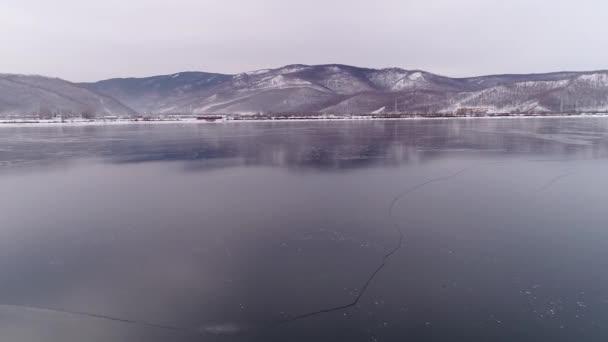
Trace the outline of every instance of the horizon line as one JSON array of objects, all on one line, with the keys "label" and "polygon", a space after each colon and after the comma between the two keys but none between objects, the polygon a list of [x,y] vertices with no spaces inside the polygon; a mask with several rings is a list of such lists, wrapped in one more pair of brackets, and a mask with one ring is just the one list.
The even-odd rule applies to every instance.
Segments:
[{"label": "horizon line", "polygon": [[482,78],[486,77],[513,76],[555,75],[557,74],[580,73],[584,74],[597,73],[607,73],[608,69],[566,70],[542,72],[516,73],[496,73],[482,74],[471,76],[448,76],[423,69],[413,68],[412,69],[394,66],[384,67],[368,67],[339,63],[308,64],[298,63],[293,63],[277,67],[269,68],[263,68],[245,71],[237,73],[227,73],[198,70],[184,70],[171,73],[163,73],[144,76],[120,76],[100,79],[92,81],[72,81],[66,78],[50,75],[35,73],[26,73],[0,72],[0,77],[5,76],[32,76],[63,80],[75,84],[81,84],[94,83],[112,80],[139,79],[173,76],[183,73],[200,73],[215,74],[225,76],[236,76],[266,70],[271,71],[293,66],[316,67],[339,66],[367,70],[373,70],[377,71],[395,69],[410,72],[421,72],[437,76],[456,80]]}]

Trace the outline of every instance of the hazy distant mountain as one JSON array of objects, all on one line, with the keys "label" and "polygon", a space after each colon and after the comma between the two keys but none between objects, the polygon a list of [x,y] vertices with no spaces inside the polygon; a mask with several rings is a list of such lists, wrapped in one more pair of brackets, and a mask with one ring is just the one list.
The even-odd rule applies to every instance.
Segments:
[{"label": "hazy distant mountain", "polygon": [[0,114],[25,112],[32,113],[41,108],[52,111],[67,110],[122,115],[132,113],[165,113],[188,114],[211,113],[243,114],[266,113],[288,114],[299,113],[313,114],[317,113],[350,114],[375,113],[449,114],[540,113],[608,112],[608,71],[569,72],[523,75],[497,75],[467,78],[450,78],[418,70],[361,68],[343,65],[290,65],[281,68],[262,70],[232,75],[198,72],[185,72],[169,75],[140,78],[111,79],[92,83],[75,84],[64,81],[33,76],[1,75],[0,80]]},{"label": "hazy distant mountain", "polygon": [[0,74],[0,116],[32,116],[45,117],[79,115],[91,116],[110,115],[130,115],[136,113],[130,108],[123,105],[113,98],[99,94],[78,85],[60,79],[26,75]]},{"label": "hazy distant mountain", "polygon": [[140,113],[182,112],[181,107],[190,102],[200,98],[206,98],[213,95],[213,90],[232,79],[231,75],[227,75],[199,72],[183,72],[173,75],[156,76],[144,78],[127,78],[111,79],[82,85],[93,91],[110,96],[119,100]]}]

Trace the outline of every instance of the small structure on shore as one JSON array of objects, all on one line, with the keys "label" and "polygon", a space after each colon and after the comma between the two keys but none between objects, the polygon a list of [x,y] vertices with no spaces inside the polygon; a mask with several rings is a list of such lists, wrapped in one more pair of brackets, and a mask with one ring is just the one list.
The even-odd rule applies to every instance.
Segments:
[{"label": "small structure on shore", "polygon": [[456,114],[458,116],[485,116],[493,112],[494,108],[490,107],[474,106],[470,107],[462,107],[457,109]]},{"label": "small structure on shore", "polygon": [[197,120],[203,120],[209,122],[215,122],[215,121],[224,119],[224,117],[223,116],[213,115],[204,115],[202,116],[197,116]]}]

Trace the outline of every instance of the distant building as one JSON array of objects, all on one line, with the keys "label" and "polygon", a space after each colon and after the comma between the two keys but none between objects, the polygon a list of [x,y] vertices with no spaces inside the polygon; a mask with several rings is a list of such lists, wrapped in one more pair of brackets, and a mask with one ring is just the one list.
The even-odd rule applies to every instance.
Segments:
[{"label": "distant building", "polygon": [[199,116],[198,115],[197,120],[203,120],[209,122],[215,122],[215,121],[224,119],[224,117],[223,116],[211,115],[208,115],[204,116]]},{"label": "distant building", "polygon": [[462,116],[473,116],[486,115],[492,112],[495,109],[492,107],[484,107],[478,106],[480,107],[465,107],[459,108],[456,112],[457,115]]}]

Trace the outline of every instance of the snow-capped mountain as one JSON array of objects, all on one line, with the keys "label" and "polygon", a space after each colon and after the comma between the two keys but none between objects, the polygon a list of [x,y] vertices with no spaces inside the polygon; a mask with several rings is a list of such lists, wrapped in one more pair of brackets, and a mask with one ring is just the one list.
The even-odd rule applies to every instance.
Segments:
[{"label": "snow-capped mountain", "polygon": [[467,78],[450,78],[418,70],[406,70],[397,68],[379,69],[360,68],[346,65],[290,65],[281,68],[261,70],[233,75],[198,73],[184,73],[140,79],[116,79],[83,85],[90,89],[115,98],[139,112],[164,113],[321,113],[348,114],[371,113],[428,113],[451,114],[472,112],[481,114],[504,113],[548,113],[594,111],[608,111],[608,72],[571,72],[524,75],[497,75]]},{"label": "snow-capped mountain", "polygon": [[373,69],[334,64],[330,65],[306,65],[296,64],[274,69],[259,70],[233,75],[199,72],[183,72],[175,74],[142,78],[111,79],[97,82],[76,84],[65,81],[34,76],[2,75],[0,79],[0,114],[24,112],[30,113],[43,108],[50,110],[92,111],[96,114],[109,113],[121,115],[132,113],[151,114],[192,114],[213,113],[236,114],[274,113],[281,114],[350,114],[379,113],[446,114],[549,113],[608,112],[608,71],[582,72],[567,72],[521,75],[496,75],[466,78],[450,78],[419,70],[406,70],[397,68]]},{"label": "snow-capped mountain", "polygon": [[39,76],[4,74],[0,74],[0,117],[12,116],[23,117],[27,116],[48,117],[68,115],[100,116],[105,115],[130,115],[136,113],[132,109],[120,103],[112,97],[101,95],[79,85],[59,79]]}]

